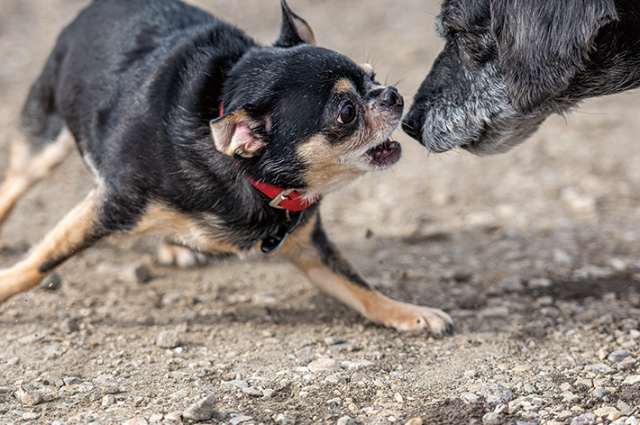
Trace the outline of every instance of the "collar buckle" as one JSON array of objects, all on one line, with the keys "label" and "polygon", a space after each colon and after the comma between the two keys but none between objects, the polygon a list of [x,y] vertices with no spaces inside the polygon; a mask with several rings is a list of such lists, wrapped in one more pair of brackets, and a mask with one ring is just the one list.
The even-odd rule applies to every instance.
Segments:
[{"label": "collar buckle", "polygon": [[289,195],[295,191],[294,189],[288,189],[284,190],[269,202],[269,206],[279,209],[285,209],[284,207],[280,206],[280,205],[283,201],[288,200]]}]

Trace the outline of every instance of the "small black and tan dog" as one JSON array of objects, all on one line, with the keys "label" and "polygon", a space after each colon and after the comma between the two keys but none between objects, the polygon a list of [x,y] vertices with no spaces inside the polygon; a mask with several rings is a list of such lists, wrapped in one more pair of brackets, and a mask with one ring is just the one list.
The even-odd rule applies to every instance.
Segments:
[{"label": "small black and tan dog", "polygon": [[499,0],[444,0],[437,27],[446,43],[415,97],[413,106],[403,121],[403,130],[435,152],[442,152],[459,147],[476,154],[487,155],[506,151],[529,137],[550,114],[566,112],[586,98],[616,93],[640,86],[640,9],[637,0],[547,0],[525,1]]},{"label": "small black and tan dog", "polygon": [[[112,234],[171,230],[173,243],[203,253],[244,253],[259,248],[264,252],[277,251],[304,271],[316,285],[374,322],[401,330],[427,330],[439,335],[451,329],[451,318],[439,310],[393,301],[372,288],[329,241],[321,225],[318,207],[320,197],[369,171],[383,169],[397,162],[401,151],[398,143],[388,139],[401,120],[404,103],[396,88],[379,85],[370,67],[360,67],[339,53],[317,47],[310,27],[282,1],[283,19],[281,33],[274,46],[259,46],[241,31],[200,10],[176,0],[96,0],[63,31],[39,79],[34,83],[23,111],[20,137],[13,142],[9,169],[0,190],[0,223],[4,220],[20,196],[65,158],[75,142],[98,185],[27,256],[12,268],[0,272],[0,302],[33,287],[69,257]],[[181,249],[166,245],[164,256],[169,258]]]}]

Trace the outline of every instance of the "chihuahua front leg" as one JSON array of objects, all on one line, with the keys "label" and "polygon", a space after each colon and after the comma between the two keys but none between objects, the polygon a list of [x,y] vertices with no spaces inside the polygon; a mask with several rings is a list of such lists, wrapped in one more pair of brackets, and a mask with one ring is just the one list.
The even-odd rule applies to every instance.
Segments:
[{"label": "chihuahua front leg", "polygon": [[356,269],[345,259],[334,245],[327,237],[322,227],[319,213],[307,223],[299,228],[288,238],[280,249],[281,254],[306,273],[310,280],[324,291],[360,313],[366,318],[376,323],[402,331],[417,330],[426,330],[439,336],[452,331],[452,320],[449,315],[440,310],[396,301],[386,297],[369,285]]}]

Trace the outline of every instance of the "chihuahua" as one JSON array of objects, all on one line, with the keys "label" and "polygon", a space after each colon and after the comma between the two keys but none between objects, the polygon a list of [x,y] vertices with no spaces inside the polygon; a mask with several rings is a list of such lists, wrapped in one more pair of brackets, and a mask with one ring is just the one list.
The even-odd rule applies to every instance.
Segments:
[{"label": "chihuahua", "polygon": [[104,238],[117,233],[171,232],[160,254],[169,263],[190,251],[209,254],[244,254],[250,251],[278,252],[302,270],[320,288],[376,323],[400,330],[426,330],[439,335],[451,330],[452,319],[440,310],[393,301],[375,290],[332,244],[323,229],[318,208],[321,197],[370,171],[385,169],[399,161],[402,147],[389,137],[400,122],[405,101],[395,88],[379,84],[370,66],[359,66],[340,53],[317,47],[311,28],[282,1],[283,18],[280,35],[273,46],[260,46],[240,30],[199,9],[176,0],[95,0],[62,32],[41,74],[32,87],[22,113],[20,136],[13,140],[9,167],[0,190],[0,224],[22,194],[62,162],[76,144],[97,185],[20,263],[0,272],[0,303],[33,287],[68,258]]}]

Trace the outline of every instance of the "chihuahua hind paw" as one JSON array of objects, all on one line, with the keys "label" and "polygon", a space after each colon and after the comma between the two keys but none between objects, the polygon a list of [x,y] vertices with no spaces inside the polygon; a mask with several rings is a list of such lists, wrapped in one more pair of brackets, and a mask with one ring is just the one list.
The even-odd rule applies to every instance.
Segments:
[{"label": "chihuahua hind paw", "polygon": [[187,268],[206,265],[207,261],[207,256],[201,253],[192,250],[188,248],[168,243],[159,244],[157,256],[159,263],[166,266],[174,266],[180,268]]}]

